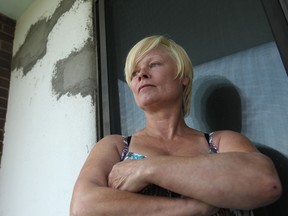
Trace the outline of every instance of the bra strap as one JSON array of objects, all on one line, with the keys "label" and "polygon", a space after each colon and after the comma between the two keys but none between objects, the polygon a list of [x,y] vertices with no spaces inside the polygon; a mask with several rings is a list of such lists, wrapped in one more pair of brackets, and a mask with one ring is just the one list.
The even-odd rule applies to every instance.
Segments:
[{"label": "bra strap", "polygon": [[[208,143],[209,145],[209,152],[207,153],[211,154],[214,154],[219,152],[217,147],[213,141],[213,136],[214,132],[211,132],[208,137],[209,137]],[[205,134],[206,140],[207,138]]]},{"label": "bra strap", "polygon": [[131,138],[131,136],[123,136],[123,140],[124,148],[123,148],[120,160],[123,161],[129,151],[129,147]]}]

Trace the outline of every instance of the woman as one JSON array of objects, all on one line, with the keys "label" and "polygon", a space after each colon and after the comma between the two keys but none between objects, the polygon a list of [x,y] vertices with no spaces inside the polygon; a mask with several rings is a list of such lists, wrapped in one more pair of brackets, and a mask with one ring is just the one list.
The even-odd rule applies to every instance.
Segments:
[{"label": "woman", "polygon": [[[111,135],[102,139],[94,146],[83,167],[75,186],[71,206],[71,215],[126,215],[182,215],[253,215],[252,209],[269,204],[277,200],[281,193],[281,184],[273,164],[270,159],[259,153],[247,138],[235,132],[229,131],[218,131],[208,135],[187,126],[184,121],[184,116],[188,114],[189,110],[192,85],[192,77],[193,71],[191,62],[184,49],[173,41],[163,36],[151,36],[140,41],[131,50],[126,58],[125,72],[126,80],[132,91],[137,105],[145,112],[146,120],[146,127],[129,137],[123,137],[119,135]],[[234,209],[241,209],[245,211],[239,211]]]}]

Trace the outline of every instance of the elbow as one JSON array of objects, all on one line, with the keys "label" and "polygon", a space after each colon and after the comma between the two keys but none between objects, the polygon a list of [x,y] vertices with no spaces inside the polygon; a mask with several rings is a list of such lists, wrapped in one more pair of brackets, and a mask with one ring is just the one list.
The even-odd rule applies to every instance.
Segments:
[{"label": "elbow", "polygon": [[79,211],[76,207],[74,203],[72,202],[71,201],[70,210],[70,216],[80,216]]},{"label": "elbow", "polygon": [[84,208],[83,204],[82,204],[80,199],[78,198],[76,194],[74,194],[71,201],[70,206],[70,216],[84,216],[83,210]]},{"label": "elbow", "polygon": [[87,205],[89,204],[84,201],[86,200],[82,198],[84,197],[78,197],[76,194],[75,196],[73,195],[70,205],[70,216],[87,216],[91,215],[91,210],[90,212],[91,206]]},{"label": "elbow", "polygon": [[248,199],[244,199],[247,201],[243,203],[243,198],[241,201],[242,205],[240,206],[233,206],[233,208],[246,210],[255,209],[262,207],[267,206],[275,202],[281,197],[282,193],[282,186],[279,179],[277,178],[271,177],[267,177],[269,178],[263,179],[255,184],[254,185],[254,189],[256,190],[251,190],[249,191],[253,193],[251,195]]},{"label": "elbow", "polygon": [[261,207],[269,205],[275,202],[281,197],[282,193],[282,186],[281,181],[275,168],[273,164],[270,160],[265,160],[269,163],[266,163],[266,168],[268,169],[261,169],[261,172],[259,172],[253,177],[254,181],[253,185],[251,192],[254,194],[250,197],[252,198],[249,202],[247,210],[248,209],[252,209]]},{"label": "elbow", "polygon": [[262,172],[258,173],[259,174],[258,179],[259,179],[258,183],[260,187],[258,187],[258,199],[262,201],[262,205],[259,207],[271,204],[278,200],[281,197],[282,193],[282,185],[277,171],[272,161],[269,157],[265,156],[263,157],[262,155],[262,158],[265,163],[265,165],[266,169],[263,169]]},{"label": "elbow", "polygon": [[[90,187],[84,187],[81,185],[77,185],[75,186],[73,194],[70,205],[70,216],[84,216],[101,215],[105,215],[105,211],[108,209],[104,207],[108,206],[104,200],[103,202],[102,192],[101,194],[101,189],[94,186],[93,185],[93,189]],[[90,192],[93,191],[93,193]]]},{"label": "elbow", "polygon": [[265,196],[267,200],[267,204],[270,204],[276,201],[281,197],[282,193],[282,187],[280,179],[279,180],[278,175],[274,176],[276,177],[270,177],[269,181],[268,179],[267,181],[265,193],[266,193]]},{"label": "elbow", "polygon": [[267,174],[264,181],[265,181],[266,192],[268,204],[270,204],[278,200],[282,195],[282,186],[280,178],[276,169],[274,165],[272,163],[272,169],[271,167],[270,173]]},{"label": "elbow", "polygon": [[89,214],[89,202],[90,204],[87,194],[89,193],[86,193],[78,187],[76,186],[74,189],[70,205],[70,216],[88,216]]},{"label": "elbow", "polygon": [[265,206],[273,203],[279,199],[281,197],[282,193],[282,187],[281,182],[277,174],[277,173],[273,174],[267,175],[262,176],[262,180],[259,182],[258,182],[261,186],[257,189],[258,191],[257,196],[258,204],[259,205],[255,204],[259,207]]},{"label": "elbow", "polygon": [[77,209],[75,207],[73,203],[71,203],[70,208],[70,216],[78,216],[81,214],[79,214]]},{"label": "elbow", "polygon": [[[83,207],[84,206],[80,203],[83,203],[83,201],[80,201],[84,198],[82,197],[81,193],[81,187],[80,187],[78,182],[75,183],[77,184],[75,184],[71,200],[70,205],[69,215],[72,216],[81,216],[84,214],[81,214]],[[81,200],[81,196],[82,198]]]}]

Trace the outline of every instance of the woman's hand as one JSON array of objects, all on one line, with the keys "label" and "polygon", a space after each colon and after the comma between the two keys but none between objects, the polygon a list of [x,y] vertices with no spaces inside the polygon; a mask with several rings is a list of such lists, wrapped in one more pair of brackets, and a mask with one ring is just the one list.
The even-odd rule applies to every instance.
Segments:
[{"label": "woman's hand", "polygon": [[147,159],[143,159],[139,160],[128,160],[120,162],[114,165],[108,177],[108,183],[109,187],[121,190],[123,190],[131,192],[138,192],[142,190],[143,188],[149,184],[149,182],[145,181],[144,177],[144,173],[145,169],[144,168],[144,164]]}]

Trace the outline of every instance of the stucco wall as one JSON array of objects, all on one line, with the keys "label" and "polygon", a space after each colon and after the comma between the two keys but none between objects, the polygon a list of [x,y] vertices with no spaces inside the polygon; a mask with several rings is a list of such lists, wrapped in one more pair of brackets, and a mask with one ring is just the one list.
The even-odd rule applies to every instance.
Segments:
[{"label": "stucco wall", "polygon": [[80,168],[96,139],[95,106],[95,57],[92,26],[92,0],[36,0],[17,21],[13,54],[13,60],[7,116],[4,139],[4,148],[0,173],[0,216],[61,216],[68,215],[72,189]]}]

